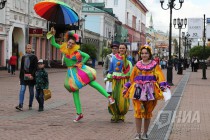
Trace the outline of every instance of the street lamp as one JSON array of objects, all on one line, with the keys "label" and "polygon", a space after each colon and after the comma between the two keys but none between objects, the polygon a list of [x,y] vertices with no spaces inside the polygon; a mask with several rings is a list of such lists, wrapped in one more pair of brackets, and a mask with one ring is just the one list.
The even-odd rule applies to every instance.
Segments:
[{"label": "street lamp", "polygon": [[185,32],[182,32],[182,37],[184,41],[184,47],[185,45],[184,54],[184,60],[186,58],[186,54],[188,51],[189,50],[188,47],[191,42],[191,40],[189,40],[190,34],[188,33],[187,32],[185,36]]},{"label": "street lamp", "polygon": [[169,32],[169,58],[167,70],[167,81],[169,85],[173,85],[172,80],[172,74],[173,76],[172,70],[173,68],[171,58],[171,50],[172,34],[172,9],[179,10],[182,6],[182,3],[184,3],[184,0],[179,0],[180,6],[178,9],[175,8],[175,5],[177,4],[173,3],[177,0],[168,0],[167,8],[164,8],[163,6],[164,0],[160,0],[161,6],[163,10],[167,10],[170,9],[170,17]]},{"label": "street lamp", "polygon": [[0,0],[0,9],[3,9],[4,8],[7,1],[8,0]]},{"label": "street lamp", "polygon": [[[176,18],[178,19],[174,19],[173,21],[174,27],[175,29],[179,29],[179,59],[178,66],[178,70],[177,74],[182,74],[183,72],[182,66],[181,53],[181,29],[185,29],[187,24],[187,19],[186,18],[184,19]],[[178,28],[176,28],[176,26],[177,24]],[[184,24],[184,28],[183,26]]]},{"label": "street lamp", "polygon": [[[187,24],[187,19],[185,19],[187,18],[183,19],[177,18],[179,19],[174,19],[173,21],[174,27],[175,29],[179,29],[179,59],[181,59],[181,51],[180,53],[181,47],[181,29],[185,29]],[[176,24],[178,27],[179,28],[176,28]],[[183,26],[184,24],[184,28]]]},{"label": "street lamp", "polygon": [[191,45],[191,40],[189,39],[190,35],[191,34],[187,33],[186,34],[185,36],[185,32],[182,32],[182,36],[184,47],[185,45],[184,52],[184,69],[188,68],[189,67],[187,62],[186,53],[188,58],[189,54],[188,56],[189,45]]},{"label": "street lamp", "polygon": [[206,36],[206,30],[205,21],[206,23],[205,19],[206,21],[205,15],[204,13],[204,25],[203,38],[203,56],[202,54],[203,61],[202,74],[202,79],[207,79],[206,74],[206,66],[207,68],[205,61],[206,57],[205,59],[205,50]]}]

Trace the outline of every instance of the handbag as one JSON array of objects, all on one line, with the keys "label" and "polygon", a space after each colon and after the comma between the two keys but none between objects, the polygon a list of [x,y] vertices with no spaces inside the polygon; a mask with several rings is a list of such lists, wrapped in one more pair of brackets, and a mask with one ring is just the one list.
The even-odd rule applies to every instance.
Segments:
[{"label": "handbag", "polygon": [[164,98],[165,102],[171,99],[171,92],[169,88],[166,88],[164,92],[163,93]]},{"label": "handbag", "polygon": [[44,97],[44,99],[45,101],[51,98],[51,90],[47,89],[43,89]]}]

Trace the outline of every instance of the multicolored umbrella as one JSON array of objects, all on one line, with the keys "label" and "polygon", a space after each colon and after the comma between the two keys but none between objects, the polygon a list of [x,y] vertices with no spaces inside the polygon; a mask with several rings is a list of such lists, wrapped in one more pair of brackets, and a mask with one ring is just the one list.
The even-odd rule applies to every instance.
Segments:
[{"label": "multicolored umbrella", "polygon": [[37,14],[43,18],[49,21],[53,22],[57,24],[72,24],[78,21],[78,16],[76,12],[72,9],[71,8],[70,6],[63,2],[56,0],[48,0],[46,1],[42,1],[36,4],[35,3],[34,9]]}]

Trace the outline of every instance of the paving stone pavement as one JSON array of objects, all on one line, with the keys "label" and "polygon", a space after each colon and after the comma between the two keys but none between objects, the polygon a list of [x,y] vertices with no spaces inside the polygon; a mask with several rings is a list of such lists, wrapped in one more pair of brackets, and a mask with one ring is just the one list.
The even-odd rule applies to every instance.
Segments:
[{"label": "paving stone pavement", "polygon": [[[185,88],[184,93],[181,98],[181,103],[180,101],[179,107],[176,112],[176,116],[174,122],[174,123],[169,140],[210,140],[210,100],[210,71],[209,66],[206,72],[207,76],[206,74],[207,79],[205,80],[202,79],[202,69],[199,69],[198,72],[191,72],[189,80],[186,87]],[[189,68],[188,71],[190,71]]]},{"label": "paving stone pavement", "polygon": [[[125,123],[110,123],[110,119],[111,115],[108,113],[107,106],[108,100],[90,86],[87,86],[80,90],[80,95],[84,117],[81,122],[75,123],[72,121],[75,116],[75,109],[71,93],[68,93],[63,86],[65,75],[65,69],[50,69],[49,71],[50,88],[52,91],[52,98],[45,102],[45,112],[38,112],[38,103],[34,98],[33,110],[28,110],[28,90],[26,91],[24,105],[24,111],[22,112],[16,111],[14,107],[18,104],[19,86],[18,73],[17,71],[15,76],[11,76],[5,71],[0,71],[0,140],[67,140],[132,140],[136,132],[135,129],[135,125],[133,115],[133,108],[131,104],[128,114],[127,112]],[[209,89],[209,80],[201,80],[201,69],[196,73],[191,73],[189,82],[186,87],[180,104],[179,110],[189,109],[193,110],[192,106],[199,111],[201,118],[199,132],[204,134],[205,138],[210,137],[208,131],[210,130],[205,130],[209,123],[209,116],[208,106],[203,105],[209,105],[207,100],[210,95],[206,92],[202,91]],[[193,137],[191,132],[183,131],[181,126],[177,125],[175,120],[174,128],[169,139],[189,139],[183,136],[187,133],[191,140]],[[159,101],[153,115],[151,127],[159,111],[164,107],[165,103],[164,101]],[[173,77],[174,86],[171,87],[172,93],[178,84],[183,75],[177,75],[174,70]],[[102,75],[102,69],[99,65],[96,69],[97,71],[97,82],[104,86]],[[203,101],[197,100],[197,94],[201,93],[205,96],[202,96]],[[207,78],[210,71],[207,69]],[[197,101],[200,105],[196,105]],[[197,132],[195,136],[199,136]],[[198,86],[204,84],[200,87]],[[164,70],[165,74],[166,70]]]}]

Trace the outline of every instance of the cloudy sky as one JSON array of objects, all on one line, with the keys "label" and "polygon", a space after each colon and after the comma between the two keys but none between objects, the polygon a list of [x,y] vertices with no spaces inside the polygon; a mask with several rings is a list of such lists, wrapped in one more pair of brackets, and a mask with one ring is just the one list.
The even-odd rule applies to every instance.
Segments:
[{"label": "cloudy sky", "polygon": [[[184,0],[184,2],[181,9],[179,10],[174,10],[173,8],[173,14],[172,19],[177,18],[203,18],[204,14],[206,15],[206,18],[210,18],[210,0]],[[149,24],[150,15],[152,14],[153,20],[153,25],[156,31],[157,30],[161,30],[165,32],[169,31],[169,24],[170,18],[169,14],[170,10],[163,10],[161,7],[160,0],[142,0],[144,4],[145,4],[149,11],[149,12],[147,15],[147,28]],[[178,29],[176,29],[172,28],[172,32],[178,35]],[[179,8],[179,0],[175,0],[176,6],[174,7]],[[169,0],[165,0],[164,4],[163,4],[166,9],[168,1]],[[183,31],[185,31],[184,29]]]}]

